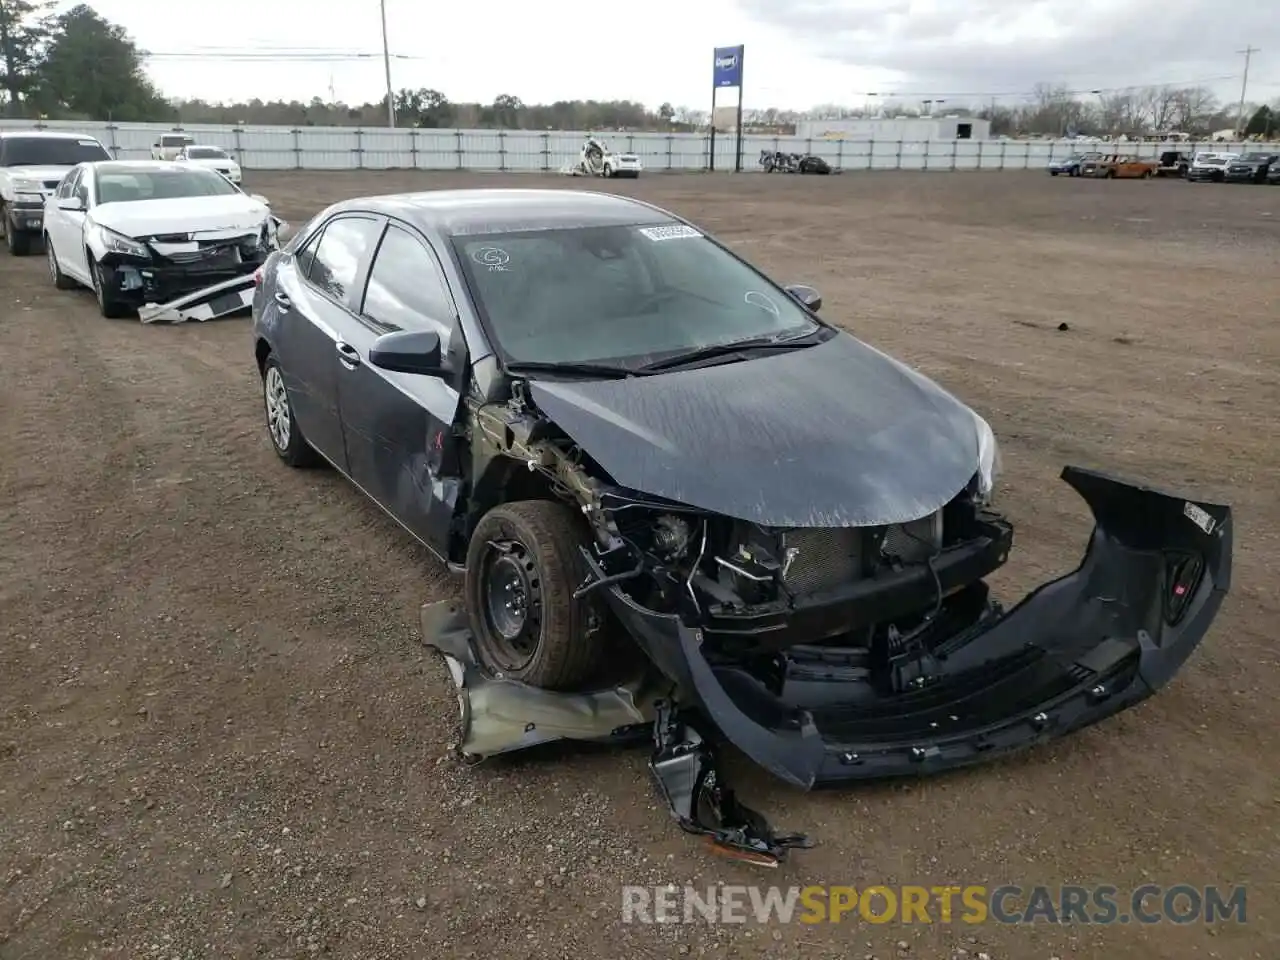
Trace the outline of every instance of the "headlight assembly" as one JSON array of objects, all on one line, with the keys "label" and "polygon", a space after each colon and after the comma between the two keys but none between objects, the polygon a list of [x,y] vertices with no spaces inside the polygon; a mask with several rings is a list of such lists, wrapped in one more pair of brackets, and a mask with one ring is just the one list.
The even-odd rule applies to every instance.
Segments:
[{"label": "headlight assembly", "polygon": [[144,259],[150,259],[150,252],[143,243],[98,225],[94,225],[93,229],[97,238],[107,253]]},{"label": "headlight assembly", "polygon": [[990,426],[982,417],[975,414],[978,436],[977,454],[978,460],[978,476],[979,494],[985,500],[990,500],[1002,465],[998,443]]},{"label": "headlight assembly", "polygon": [[27,206],[42,205],[43,201],[42,185],[40,182],[24,178],[15,178],[12,183],[15,196],[14,199],[15,205]]}]

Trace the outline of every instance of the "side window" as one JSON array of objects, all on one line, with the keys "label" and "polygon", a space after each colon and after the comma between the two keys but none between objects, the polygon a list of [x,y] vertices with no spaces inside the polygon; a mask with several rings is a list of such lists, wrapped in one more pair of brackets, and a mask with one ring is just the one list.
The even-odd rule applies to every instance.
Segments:
[{"label": "side window", "polygon": [[87,209],[89,205],[89,195],[88,182],[92,173],[86,170],[82,170],[75,183],[72,189],[72,195],[79,197]]},{"label": "side window", "polygon": [[78,168],[71,171],[64,177],[57,190],[56,195],[59,199],[63,199],[72,197],[76,183],[82,174],[84,168]]},{"label": "side window", "polygon": [[435,257],[421,241],[404,229],[391,225],[387,229],[372,266],[361,311],[363,315],[383,325],[402,330],[434,330],[440,334],[442,342],[447,340],[456,310]]},{"label": "side window", "polygon": [[296,270],[301,277],[305,278],[309,276],[315,258],[315,254],[324,231],[323,226],[310,237],[302,248],[295,253]]},{"label": "side window", "polygon": [[336,218],[325,227],[307,274],[311,282],[336,300],[343,302],[347,301],[363,259],[377,241],[380,226],[377,220],[364,217],[349,216]]}]

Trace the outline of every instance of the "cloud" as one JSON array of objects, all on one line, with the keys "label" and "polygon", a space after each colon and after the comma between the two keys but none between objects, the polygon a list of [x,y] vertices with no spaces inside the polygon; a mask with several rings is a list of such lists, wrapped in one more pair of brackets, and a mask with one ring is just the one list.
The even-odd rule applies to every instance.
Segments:
[{"label": "cloud", "polygon": [[900,90],[923,95],[1020,93],[1046,82],[1083,90],[1167,83],[1204,83],[1225,94],[1237,83],[1244,59],[1236,52],[1249,43],[1265,52],[1254,56],[1252,99],[1268,99],[1280,91],[1274,83],[1280,76],[1266,71],[1266,50],[1280,51],[1280,16],[1274,3],[1257,0],[1224,8],[1207,0],[807,0],[789,4],[775,0],[738,0],[739,9],[755,20],[783,30],[824,58],[861,68],[893,70]]}]

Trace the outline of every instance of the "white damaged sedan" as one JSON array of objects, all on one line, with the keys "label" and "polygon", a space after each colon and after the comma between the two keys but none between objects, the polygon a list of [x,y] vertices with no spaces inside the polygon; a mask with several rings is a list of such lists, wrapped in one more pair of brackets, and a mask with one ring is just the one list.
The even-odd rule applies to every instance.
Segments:
[{"label": "white damaged sedan", "polygon": [[264,197],[247,195],[214,170],[159,161],[100,161],[81,163],[68,173],[46,204],[44,216],[45,247],[52,279],[60,290],[82,285],[93,289],[103,316],[120,317],[137,310],[144,321],[159,320],[209,319],[246,308],[251,301],[254,273],[278,245],[279,220],[273,216]]}]

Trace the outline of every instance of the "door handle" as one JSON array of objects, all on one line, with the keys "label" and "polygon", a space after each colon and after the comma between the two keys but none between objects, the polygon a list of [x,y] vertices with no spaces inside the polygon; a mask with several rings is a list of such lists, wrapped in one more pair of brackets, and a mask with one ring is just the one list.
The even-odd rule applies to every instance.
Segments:
[{"label": "door handle", "polygon": [[276,292],[274,298],[279,308],[284,312],[292,308],[292,300],[285,292]]},{"label": "door handle", "polygon": [[361,364],[361,359],[359,354],[355,348],[345,342],[339,341],[334,345],[340,360],[348,369],[354,369]]}]

